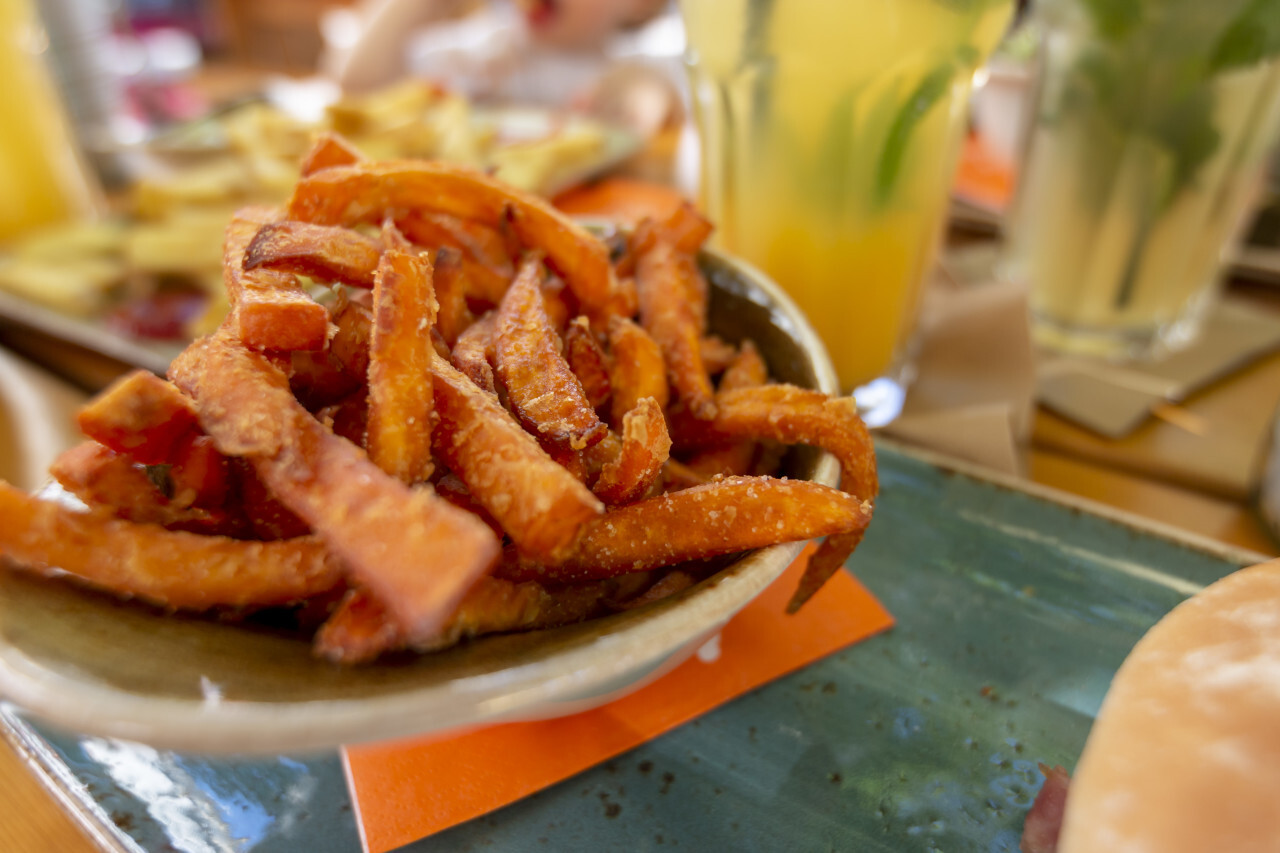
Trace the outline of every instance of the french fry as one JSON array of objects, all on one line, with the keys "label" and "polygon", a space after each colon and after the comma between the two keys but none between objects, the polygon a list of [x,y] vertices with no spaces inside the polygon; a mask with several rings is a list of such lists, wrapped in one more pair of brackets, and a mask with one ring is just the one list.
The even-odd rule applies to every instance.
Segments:
[{"label": "french fry", "polygon": [[275,210],[250,208],[236,214],[227,229],[224,248],[224,279],[231,307],[231,317],[245,346],[260,350],[321,350],[328,339],[329,313],[307,295],[293,274],[265,269],[245,270],[244,264],[245,253],[261,226],[277,219]]},{"label": "french fry", "polygon": [[583,314],[568,323],[564,337],[564,355],[574,375],[579,379],[589,404],[595,409],[599,409],[610,400],[610,384],[607,357],[591,328],[589,319]]},{"label": "french fry", "polygon": [[451,360],[452,365],[470,379],[476,386],[492,395],[497,396],[496,383],[492,365],[495,358],[495,340],[497,320],[496,312],[489,312],[482,316],[460,334],[453,348]]},{"label": "french fry", "polygon": [[657,342],[639,326],[627,318],[615,316],[610,318],[607,330],[610,354],[611,422],[615,427],[621,427],[626,414],[634,409],[641,399],[652,398],[665,410],[669,402],[669,389],[664,358]]},{"label": "french fry", "polygon": [[[750,439],[738,439],[717,447],[702,450],[690,456],[686,461],[690,469],[706,477],[741,475],[753,473],[761,453],[760,443]],[[747,339],[724,370],[717,387],[717,393],[763,385],[768,381],[768,368],[752,342]]]},{"label": "french fry", "polygon": [[373,463],[405,483],[426,481],[432,471],[431,452],[432,386],[426,379],[432,348],[429,331],[435,320],[437,306],[432,287],[432,265],[427,255],[391,249],[384,253],[377,272],[373,293],[373,323],[371,331],[368,376],[368,418],[366,428],[366,448]]},{"label": "french fry", "polygon": [[504,239],[497,229],[485,224],[434,211],[413,210],[397,218],[397,225],[414,243],[431,248],[447,246],[461,252],[461,263],[468,279],[475,288],[471,296],[496,306],[515,274],[515,264]]},{"label": "french fry", "polygon": [[247,247],[243,261],[244,271],[249,272],[260,268],[288,272],[326,281],[338,281],[358,287],[372,288],[382,249],[377,240],[350,229],[288,221],[263,223]]},{"label": "french fry", "polygon": [[491,394],[485,392],[437,355],[432,354],[431,371],[439,420],[435,433],[435,449],[446,465],[464,481],[472,495],[496,519],[506,533],[526,552],[550,559],[566,550],[584,522],[604,510],[600,502],[578,479],[552,460]]},{"label": "french fry", "polygon": [[619,505],[633,502],[643,497],[654,484],[669,456],[671,441],[663,413],[654,398],[644,398],[624,417],[624,430],[617,457],[604,464],[592,491],[608,505]]},{"label": "french fry", "polygon": [[[174,380],[195,402],[201,423],[223,453],[246,457],[273,494],[309,524],[347,565],[353,579],[382,600],[401,631],[411,639],[435,634],[473,583],[491,569],[499,554],[499,544],[487,525],[437,497],[429,488],[410,488],[380,471],[359,449],[326,429],[294,399],[283,373],[262,356],[247,349],[224,333],[192,344],[170,367]],[[449,541],[447,550],[433,544]]]},{"label": "french fry", "polygon": [[348,374],[362,383],[366,381],[369,367],[370,341],[373,324],[373,315],[370,306],[354,300],[343,298],[334,307],[332,319],[335,330],[329,344],[329,351],[344,367]]},{"label": "french fry", "polygon": [[508,404],[529,430],[550,446],[580,450],[602,439],[607,430],[588,401],[581,384],[557,348],[558,339],[546,313],[539,285],[542,268],[535,257],[523,264],[497,311],[494,342],[494,370],[507,392]]},{"label": "french fry", "polygon": [[871,504],[844,492],[817,483],[762,477],[728,478],[614,508],[585,524],[567,558],[552,562],[535,559],[524,553],[516,563],[503,562],[499,575],[515,581],[580,582],[748,550],[782,542],[803,540],[863,530],[871,518]]},{"label": "french fry", "polygon": [[94,587],[169,608],[201,610],[222,606],[268,606],[289,604],[326,592],[343,581],[342,563],[315,538],[254,542],[163,529],[153,524],[140,524],[103,514],[78,512],[55,502],[40,500],[0,481],[0,513],[7,521],[0,529],[0,553],[22,566],[40,572],[65,572]]},{"label": "french fry", "polygon": [[170,457],[169,479],[172,486],[171,502],[178,507],[197,507],[205,509],[220,509],[226,502],[230,485],[230,472],[228,460],[218,452],[211,438],[206,435],[193,433],[185,437],[174,449]]},{"label": "french fry", "polygon": [[300,171],[303,176],[310,175],[327,168],[353,165],[363,160],[363,155],[352,146],[341,136],[331,131],[322,131],[316,135],[311,148],[302,160]]},{"label": "french fry", "polygon": [[143,464],[158,464],[166,460],[176,444],[188,434],[199,429],[196,413],[190,401],[171,383],[146,370],[135,370],[126,374],[112,383],[77,412],[77,425],[84,435],[117,452],[129,454],[132,459]]},{"label": "french fry", "polygon": [[475,322],[475,316],[470,307],[467,298],[470,287],[470,282],[460,254],[457,250],[449,247],[442,247],[435,252],[433,281],[438,307],[436,326],[447,347],[452,347],[464,331]]},{"label": "french fry", "polygon": [[[553,593],[535,582],[515,583],[485,576],[471,588],[439,635],[412,643],[413,651],[427,652],[455,645],[461,640],[492,633],[539,629],[580,621],[595,612],[609,588],[603,583],[584,584]],[[378,600],[359,589],[348,592],[338,608],[316,634],[314,645],[318,655],[341,664],[366,663],[385,653],[410,646],[387,617],[385,609]]]},{"label": "french fry", "polygon": [[[787,444],[805,444],[819,447],[832,453],[841,464],[841,489],[871,506],[879,489],[872,440],[852,398],[832,398],[818,392],[782,384],[725,391],[717,396],[717,414],[713,421],[699,425],[700,441],[716,441],[727,437],[765,439]],[[840,568],[860,542],[864,530],[856,529],[826,538],[812,557],[796,592],[788,605],[789,612],[795,612]]]},{"label": "french fry", "polygon": [[602,243],[547,202],[466,167],[439,162],[403,161],[330,168],[304,178],[297,185],[287,207],[290,217],[320,224],[347,225],[380,220],[386,212],[403,208],[441,212],[498,228],[509,210],[513,211],[512,226],[525,246],[545,250],[548,263],[561,275],[588,312],[606,307],[615,288],[607,250]]},{"label": "french fry", "polygon": [[698,419],[714,418],[716,406],[708,372],[702,360],[700,340],[705,322],[705,308],[700,312],[694,295],[698,288],[694,283],[701,278],[692,257],[679,252],[670,244],[660,239],[656,239],[638,256],[636,276],[640,323],[658,344],[663,356],[673,393]]}]

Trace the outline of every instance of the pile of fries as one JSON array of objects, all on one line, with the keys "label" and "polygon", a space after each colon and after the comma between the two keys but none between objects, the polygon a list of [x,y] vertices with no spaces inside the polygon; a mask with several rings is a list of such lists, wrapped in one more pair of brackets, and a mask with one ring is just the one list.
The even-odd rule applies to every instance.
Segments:
[{"label": "pile of fries", "polygon": [[[329,106],[320,121],[303,121],[265,103],[251,102],[169,133],[149,146],[148,169],[114,206],[116,215],[102,220],[64,223],[31,233],[0,249],[0,289],[67,315],[89,319],[106,318],[110,328],[132,337],[188,340],[216,328],[227,310],[221,284],[219,245],[227,220],[241,207],[252,204],[278,205],[287,199],[297,177],[297,164],[318,131],[337,132],[374,158],[438,159],[493,171],[499,178],[520,188],[544,194],[605,153],[608,142],[604,126],[581,117],[566,118],[534,135],[512,137],[461,95],[418,81],[405,81],[365,95],[344,97]],[[174,313],[174,304],[157,305],[156,294],[182,297],[177,317],[159,318],[146,315]]]},{"label": "pile of fries", "polygon": [[[304,158],[301,178],[284,208],[243,208],[225,230],[224,275],[230,311],[218,330],[192,343],[172,364],[167,380],[142,371],[125,376],[83,407],[77,420],[88,440],[59,458],[51,474],[81,505],[33,496],[0,482],[0,550],[12,567],[61,576],[162,608],[213,613],[224,619],[270,608],[291,608],[310,632],[316,654],[343,663],[367,662],[393,651],[424,652],[479,635],[561,625],[652,602],[687,588],[724,566],[723,557],[777,543],[823,537],[790,604],[796,610],[847,560],[870,521],[877,486],[873,445],[852,401],[772,381],[752,341],[726,342],[707,332],[708,287],[696,258],[712,227],[690,207],[607,238],[596,237],[541,199],[467,167],[431,161],[369,161],[340,136],[324,134]],[[825,448],[842,464],[841,487],[770,476],[782,448],[795,443]],[[329,285],[324,299],[313,298],[316,281]]]}]

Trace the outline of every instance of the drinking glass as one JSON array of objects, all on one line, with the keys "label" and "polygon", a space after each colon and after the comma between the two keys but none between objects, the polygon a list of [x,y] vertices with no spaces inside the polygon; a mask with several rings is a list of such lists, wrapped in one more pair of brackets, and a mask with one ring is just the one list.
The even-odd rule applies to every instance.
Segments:
[{"label": "drinking glass", "polygon": [[686,61],[701,152],[701,203],[718,229],[713,239],[722,248],[762,268],[797,301],[824,340],[845,390],[854,390],[868,424],[884,424],[897,415],[911,371],[911,344],[923,285],[931,269],[948,208],[949,193],[965,129],[972,76],[1003,36],[1013,9],[1012,0],[680,0],[687,38]]},{"label": "drinking glass", "polygon": [[1031,139],[1010,221],[1002,275],[1027,285],[1036,340],[1049,348],[1113,358],[1147,358],[1193,341],[1219,288],[1226,258],[1243,233],[1280,120],[1280,6],[1270,0],[1040,0],[1036,25],[1042,29],[1038,93]]}]

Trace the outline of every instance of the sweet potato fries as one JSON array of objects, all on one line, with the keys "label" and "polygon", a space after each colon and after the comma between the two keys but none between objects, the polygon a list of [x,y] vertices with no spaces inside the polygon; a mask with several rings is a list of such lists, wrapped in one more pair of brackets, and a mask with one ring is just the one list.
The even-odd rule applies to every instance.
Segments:
[{"label": "sweet potato fries", "polygon": [[[224,620],[263,608],[298,607],[313,615],[315,652],[339,663],[364,663],[392,651],[432,651],[478,634],[543,628],[639,606],[687,588],[716,571],[727,556],[781,542],[825,537],[790,606],[796,610],[845,562],[870,522],[877,487],[873,447],[853,401],[774,382],[752,341],[726,342],[707,334],[708,287],[696,257],[712,226],[689,206],[605,243],[544,202],[482,174],[436,162],[370,162],[331,135],[307,157],[293,197],[283,209],[246,209],[227,226],[223,269],[231,311],[218,331],[195,342],[173,362],[166,379],[142,371],[125,376],[84,407],[78,421],[88,440],[64,454],[50,472],[72,500],[28,495],[0,482],[0,552],[9,567],[62,576],[166,609],[216,612]],[[771,476],[780,449],[797,443],[833,452],[843,470],[841,488]]]}]

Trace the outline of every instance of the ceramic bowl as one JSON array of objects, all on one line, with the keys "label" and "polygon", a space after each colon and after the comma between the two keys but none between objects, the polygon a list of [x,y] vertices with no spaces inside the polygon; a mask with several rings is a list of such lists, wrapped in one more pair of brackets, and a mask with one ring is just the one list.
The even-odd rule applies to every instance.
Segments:
[{"label": "ceramic bowl", "polygon": [[[0,696],[30,716],[63,729],[142,742],[158,747],[212,753],[280,753],[453,730],[489,722],[543,718],[585,710],[629,692],[683,661],[787,568],[804,543],[793,543],[750,552],[692,590],[646,607],[555,630],[483,638],[440,653],[346,669],[313,658],[306,639],[269,630],[171,614],[15,571],[0,570]],[[705,252],[702,263],[712,285],[711,330],[730,340],[753,337],[778,379],[831,392],[838,386],[825,349],[798,308],[771,281],[743,262]],[[839,466],[826,454],[797,448],[785,459],[786,475],[835,485]]]}]

